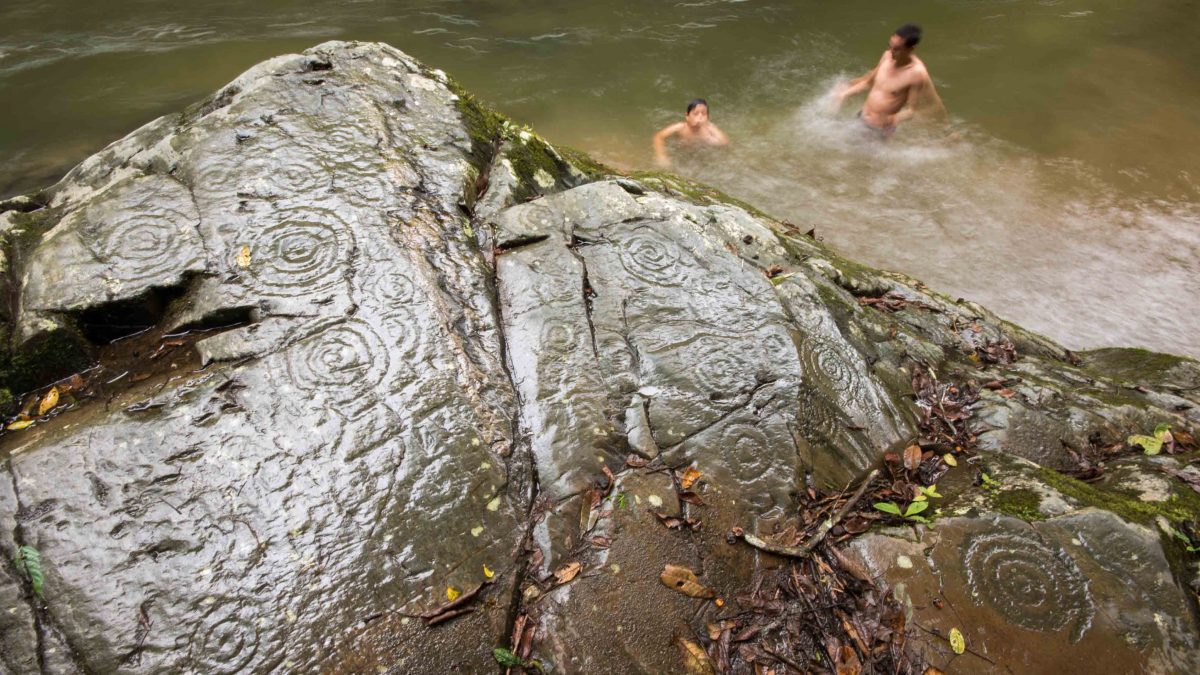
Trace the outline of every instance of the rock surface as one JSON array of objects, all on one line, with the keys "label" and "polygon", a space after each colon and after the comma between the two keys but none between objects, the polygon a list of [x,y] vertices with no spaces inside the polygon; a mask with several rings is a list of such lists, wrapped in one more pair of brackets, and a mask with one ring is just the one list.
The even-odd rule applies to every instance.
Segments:
[{"label": "rock surface", "polygon": [[[46,192],[4,204],[5,282],[16,301],[4,310],[10,339],[0,362],[9,389],[19,392],[73,371],[119,334],[122,316],[172,332],[204,328],[193,363],[155,387],[133,387],[129,406],[94,402],[7,437],[0,493],[0,547],[10,559],[18,545],[35,546],[46,562],[46,600],[35,599],[12,569],[0,577],[0,661],[13,672],[237,672],[296,671],[487,672],[519,614],[536,618],[534,655],[561,672],[667,672],[681,668],[672,637],[699,629],[719,609],[664,588],[656,579],[664,564],[686,564],[729,599],[746,588],[756,567],[775,563],[724,541],[729,526],[768,531],[806,482],[839,487],[915,436],[918,416],[910,384],[917,363],[948,381],[1005,381],[1003,391],[984,389],[974,412],[982,456],[1007,485],[1038,496],[1020,509],[973,483],[964,466],[945,519],[922,539],[886,530],[859,539],[855,550],[880,573],[904,584],[920,623],[935,631],[959,623],[983,658],[963,667],[928,644],[930,659],[957,668],[1052,669],[1050,655],[1162,672],[1200,669],[1191,562],[1160,528],[1178,524],[1200,500],[1174,475],[1184,464],[1132,462],[1093,487],[1055,472],[1072,466],[1070,451],[1116,443],[1165,421],[1181,431],[1200,423],[1200,364],[1126,349],[1075,354],[908,278],[853,265],[792,228],[704,188],[665,175],[621,176],[517,127],[474,101],[444,75],[383,44],[329,43],[255,66],[205,103],[148,124],[84,162]],[[698,466],[705,507],[678,502],[671,473],[627,468],[629,454],[669,467]],[[473,614],[430,628],[416,616],[482,584]],[[700,531],[667,531],[654,512],[704,516]],[[957,619],[931,615],[927,600],[939,592],[953,600]],[[538,583],[572,561],[585,571],[567,584]],[[892,313],[859,301],[887,296],[908,303]]]}]

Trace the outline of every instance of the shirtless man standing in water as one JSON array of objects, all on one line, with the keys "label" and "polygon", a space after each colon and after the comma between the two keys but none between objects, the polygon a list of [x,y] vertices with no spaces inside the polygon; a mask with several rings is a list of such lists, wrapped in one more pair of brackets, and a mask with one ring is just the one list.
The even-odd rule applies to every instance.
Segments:
[{"label": "shirtless man standing in water", "polygon": [[911,119],[919,109],[928,109],[944,119],[946,111],[923,62],[912,53],[923,35],[920,27],[914,24],[904,24],[890,38],[889,49],[885,51],[876,67],[867,74],[841,86],[834,96],[834,108],[839,108],[846,98],[865,90],[870,91],[858,117],[882,139],[890,138],[900,123]]},{"label": "shirtless man standing in water", "polygon": [[695,99],[688,104],[684,121],[671,124],[656,133],[653,139],[656,165],[667,169],[672,165],[665,146],[667,139],[676,135],[681,142],[687,145],[706,145],[721,146],[729,144],[729,139],[724,132],[709,120],[707,102],[703,99]]}]

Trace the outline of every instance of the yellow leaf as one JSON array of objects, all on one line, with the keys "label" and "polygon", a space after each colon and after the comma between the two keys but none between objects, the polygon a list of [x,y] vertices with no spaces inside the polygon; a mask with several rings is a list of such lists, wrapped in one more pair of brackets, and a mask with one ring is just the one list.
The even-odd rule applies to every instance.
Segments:
[{"label": "yellow leaf", "polygon": [[9,430],[18,430],[26,428],[32,425],[34,421],[25,419],[27,420],[21,420],[15,421],[9,424],[6,428]]},{"label": "yellow leaf", "polygon": [[711,675],[715,672],[709,659],[703,648],[695,642],[681,637],[676,637],[675,641],[683,653],[684,667],[684,672],[690,675]]},{"label": "yellow leaf", "polygon": [[660,581],[667,587],[692,597],[703,598],[712,598],[716,597],[715,591],[701,583],[693,571],[685,567],[667,564],[660,576]]},{"label": "yellow leaf", "polygon": [[558,568],[553,573],[560,584],[568,583],[578,575],[582,568],[581,562],[570,562]]},{"label": "yellow leaf", "polygon": [[240,250],[236,258],[236,262],[239,267],[244,269],[249,267],[251,263],[251,249],[249,245],[243,245]]},{"label": "yellow leaf", "polygon": [[965,640],[963,635],[958,628],[952,628],[949,633],[949,641],[954,653],[960,655],[965,652]]},{"label": "yellow leaf", "polygon": [[495,572],[487,567],[486,565],[483,565],[483,571],[484,575],[487,579],[491,579],[495,576]]},{"label": "yellow leaf", "polygon": [[461,591],[452,586],[448,586],[446,590],[446,595],[448,600],[453,601],[461,596]]},{"label": "yellow leaf", "polygon": [[694,467],[689,466],[685,471],[680,481],[681,486],[686,490],[691,488],[694,483],[701,477],[702,473]]},{"label": "yellow leaf", "polygon": [[955,457],[951,453],[947,453],[943,455],[943,461],[948,465],[952,467],[957,467],[957,461]]},{"label": "yellow leaf", "polygon": [[44,415],[54,408],[59,403],[59,392],[57,387],[52,387],[43,398],[40,403],[38,409],[38,415],[40,416]]}]

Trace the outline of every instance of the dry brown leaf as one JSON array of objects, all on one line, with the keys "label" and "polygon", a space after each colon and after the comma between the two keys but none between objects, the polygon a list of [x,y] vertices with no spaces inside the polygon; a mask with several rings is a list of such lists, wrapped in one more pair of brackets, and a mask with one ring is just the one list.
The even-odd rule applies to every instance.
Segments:
[{"label": "dry brown leaf", "polygon": [[715,591],[701,583],[696,575],[689,568],[667,564],[660,576],[660,581],[667,587],[691,597],[710,599],[716,596]]},{"label": "dry brown leaf", "polygon": [[918,445],[914,444],[905,448],[903,458],[904,467],[910,471],[915,471],[920,466],[922,454],[921,448]]},{"label": "dry brown leaf", "polygon": [[58,405],[59,399],[59,391],[57,387],[51,387],[51,388],[42,399],[38,407],[38,416],[44,415]]},{"label": "dry brown leaf", "polygon": [[924,671],[923,675],[945,675],[944,671],[942,671],[935,667],[930,666]]},{"label": "dry brown leaf", "polygon": [[703,506],[705,503],[698,494],[692,491],[685,491],[678,494],[678,498],[682,501],[695,505]]},{"label": "dry brown leaf", "polygon": [[689,466],[685,471],[680,481],[681,486],[686,490],[690,489],[695,482],[703,475],[697,468]]},{"label": "dry brown leaf", "polygon": [[690,640],[677,637],[676,642],[683,654],[685,672],[689,675],[714,675],[715,672],[704,649],[698,644]]},{"label": "dry brown leaf", "polygon": [[632,468],[640,468],[646,466],[650,461],[635,454],[631,454],[627,456],[625,461],[626,465]]},{"label": "dry brown leaf", "polygon": [[859,675],[862,671],[862,665],[854,649],[848,645],[844,645],[838,649],[836,654],[835,669],[836,675]]},{"label": "dry brown leaf", "polygon": [[557,569],[553,573],[559,584],[565,584],[571,581],[578,575],[582,568],[581,563],[573,561],[565,564]]}]

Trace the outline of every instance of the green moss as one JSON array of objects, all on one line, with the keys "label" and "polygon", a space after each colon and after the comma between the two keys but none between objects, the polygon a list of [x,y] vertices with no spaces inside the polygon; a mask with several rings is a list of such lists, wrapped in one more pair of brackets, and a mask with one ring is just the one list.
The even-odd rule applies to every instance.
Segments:
[{"label": "green moss", "polygon": [[455,104],[466,127],[472,143],[472,160],[478,170],[482,170],[491,162],[495,145],[501,140],[508,119],[481,103],[455,80],[447,76],[447,86],[457,97]]},{"label": "green moss", "polygon": [[989,498],[989,506],[996,511],[1029,522],[1045,520],[1046,516],[1040,510],[1041,497],[1034,491],[1029,489],[1018,488],[1016,489],[1003,489],[992,492]]},{"label": "green moss", "polygon": [[586,153],[568,146],[557,145],[556,148],[562,157],[590,180],[601,180],[619,174],[616,170],[595,160]]},{"label": "green moss", "polygon": [[1193,490],[1177,490],[1165,502],[1146,502],[1137,496],[1109,490],[1103,490],[1050,469],[1040,468],[1039,472],[1041,479],[1048,485],[1079,504],[1109,511],[1128,521],[1151,525],[1160,515],[1173,523],[1200,516],[1200,495]]},{"label": "green moss", "polygon": [[765,220],[775,223],[776,219],[747,203],[730,196],[719,190],[686,179],[670,173],[658,171],[636,171],[629,174],[630,177],[653,186],[657,183],[661,187],[676,193],[685,199],[701,206],[707,206],[715,203],[719,203],[737,207]]},{"label": "green moss", "polygon": [[1198,366],[1197,362],[1189,358],[1137,348],[1108,348],[1078,353],[1084,364],[1084,368],[1096,375],[1121,381],[1140,383],[1153,383],[1169,379],[1169,372],[1178,366],[1188,364]]},{"label": "green moss", "polygon": [[503,151],[504,157],[510,162],[517,177],[524,184],[529,186],[538,185],[536,181],[539,170],[560,183],[564,170],[550,148],[542,139],[531,133],[519,132],[509,135]]}]

